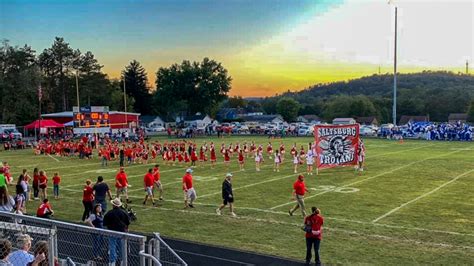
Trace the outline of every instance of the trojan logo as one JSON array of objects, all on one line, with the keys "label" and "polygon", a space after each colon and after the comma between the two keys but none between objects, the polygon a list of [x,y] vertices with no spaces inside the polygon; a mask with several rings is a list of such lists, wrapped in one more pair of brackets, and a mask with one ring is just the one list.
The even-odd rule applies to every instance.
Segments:
[{"label": "trojan logo", "polygon": [[319,145],[322,150],[321,158],[320,159],[322,164],[341,164],[352,161],[354,158],[354,149],[352,145],[352,141],[342,136],[333,136],[326,139],[320,141]]}]

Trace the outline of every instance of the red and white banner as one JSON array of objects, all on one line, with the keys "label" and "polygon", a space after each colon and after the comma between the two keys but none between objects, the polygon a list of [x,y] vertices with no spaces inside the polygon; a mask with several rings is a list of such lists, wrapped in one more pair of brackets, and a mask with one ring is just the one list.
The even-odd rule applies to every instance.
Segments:
[{"label": "red and white banner", "polygon": [[354,124],[350,125],[316,125],[314,128],[314,132],[317,156],[317,164],[318,168],[330,168],[340,166],[356,165],[358,160],[359,127],[359,124]]}]

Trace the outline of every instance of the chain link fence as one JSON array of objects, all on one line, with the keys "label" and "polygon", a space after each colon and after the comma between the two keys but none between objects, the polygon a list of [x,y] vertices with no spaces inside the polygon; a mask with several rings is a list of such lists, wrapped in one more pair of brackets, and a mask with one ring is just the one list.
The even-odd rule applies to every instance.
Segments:
[{"label": "chain link fence", "polygon": [[[25,234],[29,236],[31,244],[29,249],[23,254],[30,259],[43,253],[45,257],[43,265],[153,265],[157,266],[166,265],[187,265],[161,238],[157,233],[147,242],[146,236],[112,231],[47,219],[4,212],[0,212],[0,238],[5,247],[5,254],[8,249],[8,243],[10,243],[10,253],[20,249],[18,237],[21,233],[21,239],[27,238]],[[35,247],[39,242],[43,243],[41,247]],[[46,246],[47,250],[41,252]],[[25,264],[13,264],[16,265],[27,265]]]}]

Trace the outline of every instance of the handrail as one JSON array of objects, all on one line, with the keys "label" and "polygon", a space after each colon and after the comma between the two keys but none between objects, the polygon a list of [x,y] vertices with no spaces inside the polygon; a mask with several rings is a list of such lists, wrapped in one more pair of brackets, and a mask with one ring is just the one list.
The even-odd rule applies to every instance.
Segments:
[{"label": "handrail", "polygon": [[145,251],[140,251],[139,253],[139,257],[140,256],[150,259],[155,263],[157,263],[155,264],[159,266],[163,265],[159,262],[159,260],[153,256],[149,254],[145,253]]},{"label": "handrail", "polygon": [[159,233],[155,232],[154,235],[156,238],[160,240],[161,244],[162,244],[166,247],[167,247],[170,252],[178,258],[178,260],[183,264],[181,265],[187,266],[187,263],[172,249],[166,242],[162,240]]}]

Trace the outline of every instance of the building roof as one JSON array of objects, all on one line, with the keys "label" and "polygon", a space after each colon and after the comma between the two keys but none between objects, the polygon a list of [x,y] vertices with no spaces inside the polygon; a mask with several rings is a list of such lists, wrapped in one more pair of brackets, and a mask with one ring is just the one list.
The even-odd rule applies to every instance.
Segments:
[{"label": "building roof", "polygon": [[202,120],[208,115],[204,114],[195,114],[197,115],[188,116],[184,117],[184,121],[191,121]]},{"label": "building roof", "polygon": [[319,116],[315,115],[308,114],[310,115],[303,115],[302,117],[309,121],[316,120],[314,121],[319,121],[321,120]]},{"label": "building roof", "polygon": [[283,118],[280,116],[282,115],[259,115],[255,116],[246,116],[242,118],[246,121],[264,122],[270,122],[274,120],[275,119],[279,119],[283,121]]},{"label": "building roof", "polygon": [[402,115],[399,121],[399,125],[404,125],[408,123],[409,122],[429,122],[429,116],[414,116]]},{"label": "building roof", "polygon": [[450,115],[449,113],[448,120],[452,121],[450,120],[465,120],[463,121],[467,120],[468,116],[468,114],[464,113],[451,113]]},{"label": "building roof", "polygon": [[343,122],[354,121],[352,120],[356,121],[352,118],[337,118],[333,119],[333,122]]},{"label": "building roof", "polygon": [[378,122],[376,117],[374,116],[370,116],[366,117],[357,117],[356,119],[357,123],[362,124],[369,124],[376,123]]},{"label": "building roof", "polygon": [[157,118],[163,121],[159,116],[146,115],[144,116],[140,116],[140,121],[143,123],[148,124],[156,120]]}]

